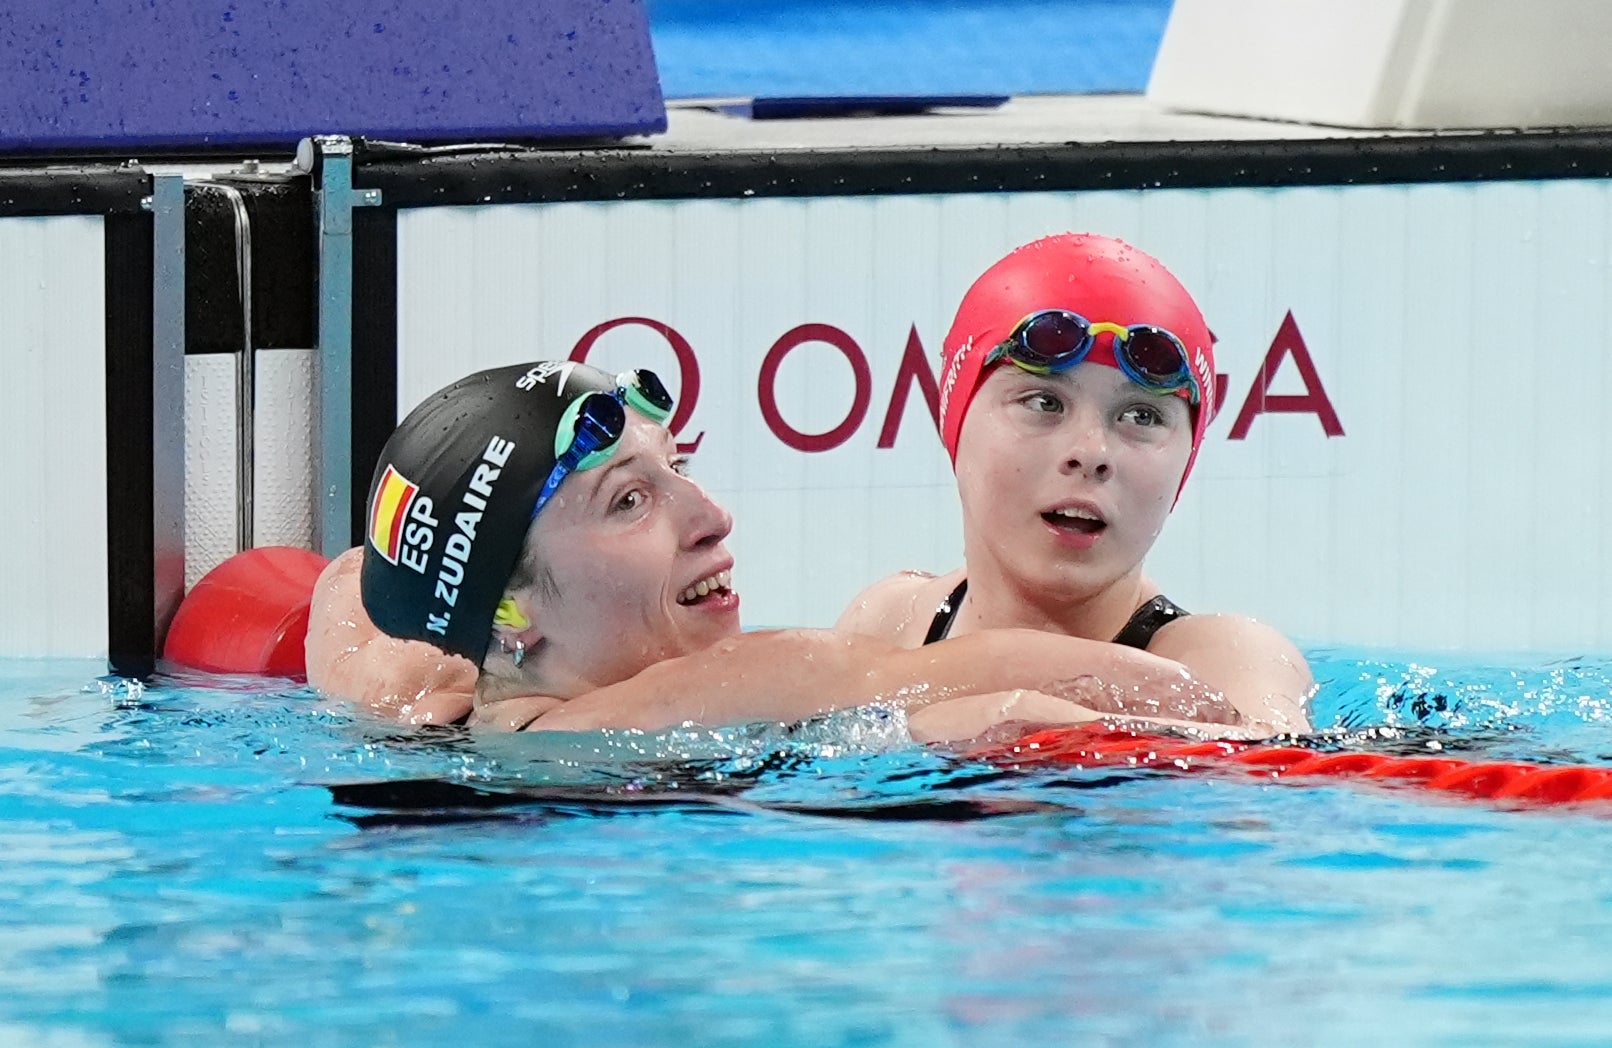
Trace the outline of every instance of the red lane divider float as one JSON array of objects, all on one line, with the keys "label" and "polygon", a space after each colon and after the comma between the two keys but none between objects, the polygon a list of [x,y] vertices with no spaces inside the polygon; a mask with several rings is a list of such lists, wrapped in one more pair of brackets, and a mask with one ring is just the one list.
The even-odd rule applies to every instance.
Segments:
[{"label": "red lane divider float", "polygon": [[164,648],[164,658],[179,665],[208,672],[256,674],[293,677],[305,677],[305,643],[314,585],[329,560],[315,552],[291,547],[261,547],[233,555],[204,576],[184,598],[171,623]]},{"label": "red lane divider float", "polygon": [[1323,753],[1301,747],[1235,742],[1186,742],[1172,737],[1081,727],[1048,729],[1029,734],[1014,742],[974,750],[969,756],[1008,766],[1128,767],[1244,774],[1279,781],[1331,778],[1363,779],[1378,784],[1428,789],[1477,799],[1543,805],[1612,801],[1612,767],[1472,761],[1455,758],[1403,756],[1357,752]]}]

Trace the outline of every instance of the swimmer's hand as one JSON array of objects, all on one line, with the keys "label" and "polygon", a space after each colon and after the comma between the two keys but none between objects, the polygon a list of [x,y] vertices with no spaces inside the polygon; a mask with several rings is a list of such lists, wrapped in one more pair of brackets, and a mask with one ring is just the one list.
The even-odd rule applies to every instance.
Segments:
[{"label": "swimmer's hand", "polygon": [[508,698],[478,705],[468,721],[469,726],[505,731],[547,730],[542,723],[544,715],[564,706],[564,700],[555,697],[534,695]]},{"label": "swimmer's hand", "polygon": [[915,742],[927,744],[988,744],[1014,741],[1037,729],[1100,723],[1106,728],[1146,731],[1167,731],[1194,739],[1237,740],[1252,741],[1266,738],[1274,733],[1269,726],[1260,724],[1227,725],[1162,717],[1118,716],[1091,708],[1068,699],[1027,689],[964,696],[934,703],[908,712],[908,730]]},{"label": "swimmer's hand", "polygon": [[[1180,720],[1205,724],[1234,726],[1244,724],[1243,714],[1224,694],[1196,679],[1182,666],[1169,660],[1153,659],[1158,668],[1149,667],[1133,673],[1125,683],[1106,683],[1093,673],[1050,681],[1040,687],[1045,693],[1105,714],[1137,718]],[[1116,680],[1125,680],[1123,676],[1116,674]]]},{"label": "swimmer's hand", "polygon": [[1101,720],[1102,714],[1071,701],[1029,689],[1016,689],[949,699],[908,711],[908,729],[914,741],[925,744],[1011,741],[1038,727],[1085,724]]}]

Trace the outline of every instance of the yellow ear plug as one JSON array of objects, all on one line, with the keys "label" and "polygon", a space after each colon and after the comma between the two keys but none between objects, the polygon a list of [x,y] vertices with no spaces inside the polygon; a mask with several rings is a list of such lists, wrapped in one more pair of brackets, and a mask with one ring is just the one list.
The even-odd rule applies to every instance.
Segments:
[{"label": "yellow ear plug", "polygon": [[528,628],[531,624],[521,611],[512,598],[506,597],[500,601],[495,612],[494,624],[520,629]]}]

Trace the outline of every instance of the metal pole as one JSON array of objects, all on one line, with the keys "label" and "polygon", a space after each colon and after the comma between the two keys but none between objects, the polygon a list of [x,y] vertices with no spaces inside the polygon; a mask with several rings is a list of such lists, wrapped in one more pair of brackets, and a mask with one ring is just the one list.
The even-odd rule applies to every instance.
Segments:
[{"label": "metal pole", "polygon": [[255,351],[252,322],[253,295],[252,288],[251,230],[243,195],[236,187],[214,182],[197,182],[192,187],[218,191],[230,205],[234,221],[237,279],[242,321],[242,341],[236,360],[237,482],[236,516],[237,522],[237,551],[253,549],[255,521]]},{"label": "metal pole", "polygon": [[352,345],[353,281],[352,208],[380,204],[380,191],[352,189],[353,143],[346,136],[316,136],[299,143],[297,163],[314,177],[318,228],[318,312],[316,358],[316,380],[319,392],[319,449],[317,506],[319,546],[324,555],[334,556],[352,544]]},{"label": "metal pole", "polygon": [[153,190],[150,207],[153,217],[153,450],[152,475],[154,651],[161,653],[170,621],[185,592],[185,220],[183,175],[161,174],[152,176]]}]

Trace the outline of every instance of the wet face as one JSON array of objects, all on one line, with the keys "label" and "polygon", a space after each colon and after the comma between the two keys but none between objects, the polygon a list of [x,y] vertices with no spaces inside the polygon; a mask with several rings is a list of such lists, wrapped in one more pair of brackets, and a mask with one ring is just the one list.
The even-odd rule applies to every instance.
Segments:
[{"label": "wet face", "polygon": [[1017,591],[1055,601],[1086,600],[1127,578],[1139,577],[1142,562],[1169,514],[1192,447],[1189,404],[1181,397],[1154,394],[1129,381],[1119,369],[1088,361],[1058,375],[1038,376],[1011,365],[993,367],[971,403],[959,437],[956,468],[964,519],[966,557],[971,578],[997,574]]},{"label": "wet face", "polygon": [[535,620],[556,668],[594,687],[619,682],[662,660],[698,651],[739,632],[738,596],[729,586],[733,560],[723,544],[732,527],[732,517],[683,473],[684,465],[667,430],[629,410],[627,429],[619,446],[601,466],[566,477],[540,516],[534,535],[535,550],[552,575],[554,590],[534,596]]}]

